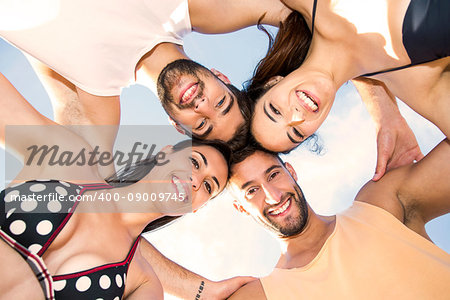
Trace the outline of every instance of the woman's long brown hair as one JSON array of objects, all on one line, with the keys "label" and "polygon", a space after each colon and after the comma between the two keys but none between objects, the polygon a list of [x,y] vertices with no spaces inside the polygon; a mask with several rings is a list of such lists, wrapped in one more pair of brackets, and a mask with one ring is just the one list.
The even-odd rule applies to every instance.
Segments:
[{"label": "woman's long brown hair", "polygon": [[261,17],[257,27],[268,35],[269,41],[269,46],[267,54],[256,66],[252,79],[248,81],[246,90],[250,98],[254,100],[260,97],[265,83],[272,77],[277,75],[286,76],[300,66],[303,62],[308,52],[312,37],[311,32],[303,16],[298,12],[294,11],[280,24],[278,32],[275,38],[259,23],[264,16]]}]

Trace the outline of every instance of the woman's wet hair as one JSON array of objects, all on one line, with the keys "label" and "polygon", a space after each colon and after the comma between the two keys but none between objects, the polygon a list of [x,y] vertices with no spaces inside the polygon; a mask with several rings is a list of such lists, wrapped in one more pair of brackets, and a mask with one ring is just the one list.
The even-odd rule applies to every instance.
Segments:
[{"label": "woman's wet hair", "polygon": [[[157,164],[157,159],[155,155],[153,157],[139,161],[134,164],[125,167],[121,169],[114,174],[105,179],[108,184],[114,187],[124,187],[138,182],[150,173]],[[176,152],[180,151],[192,146],[209,146],[214,148],[221,153],[225,160],[228,168],[229,169],[231,162],[231,151],[227,144],[221,141],[209,141],[194,139],[187,139],[178,143],[173,146],[173,151]],[[163,227],[182,216],[164,216],[151,222],[147,225],[141,233],[149,232]]]}]

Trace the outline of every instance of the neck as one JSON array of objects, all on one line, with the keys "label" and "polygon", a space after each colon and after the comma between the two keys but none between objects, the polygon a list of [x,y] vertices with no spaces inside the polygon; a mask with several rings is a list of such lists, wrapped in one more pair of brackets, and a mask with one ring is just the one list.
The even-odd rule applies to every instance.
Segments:
[{"label": "neck", "polygon": [[350,80],[363,74],[363,70],[360,69],[359,66],[351,56],[349,50],[335,45],[331,42],[324,41],[319,37],[313,39],[310,51],[301,68],[309,68],[317,70],[331,78],[337,90],[345,83]]},{"label": "neck", "polygon": [[136,69],[136,76],[139,82],[149,87],[154,91],[156,91],[156,83],[159,75],[164,68],[170,63],[176,60],[181,59],[189,59],[183,50],[182,46],[171,43],[160,43],[154,47],[151,51],[144,55],[138,63]]},{"label": "neck", "polygon": [[286,268],[284,269],[303,267],[312,261],[320,251],[328,238],[334,231],[336,216],[328,217],[316,215],[309,207],[309,219],[303,231],[299,234],[295,236],[281,239],[282,249],[282,255],[277,265],[278,268]]}]

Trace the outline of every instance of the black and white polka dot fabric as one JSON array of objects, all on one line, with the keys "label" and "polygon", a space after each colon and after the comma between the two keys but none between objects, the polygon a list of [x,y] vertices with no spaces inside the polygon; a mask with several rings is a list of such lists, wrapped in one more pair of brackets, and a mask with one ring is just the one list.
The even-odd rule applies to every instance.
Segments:
[{"label": "black and white polka dot fabric", "polygon": [[[4,234],[22,249],[32,256],[35,255],[42,256],[69,220],[78,205],[77,196],[81,195],[86,190],[91,190],[111,188],[108,184],[100,184],[78,185],[62,181],[48,180],[36,180],[27,182],[5,189],[0,195],[2,208],[1,212],[0,227]],[[124,291],[128,266],[133,256],[139,240],[138,238],[123,261],[104,265],[80,272],[68,274],[52,276],[51,286],[57,299],[97,299],[112,300],[121,299]]]}]

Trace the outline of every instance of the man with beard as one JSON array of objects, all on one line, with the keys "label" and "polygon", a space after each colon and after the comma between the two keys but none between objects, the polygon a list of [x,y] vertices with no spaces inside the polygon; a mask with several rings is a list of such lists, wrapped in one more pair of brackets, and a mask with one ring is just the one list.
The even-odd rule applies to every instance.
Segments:
[{"label": "man with beard", "polygon": [[297,176],[290,163],[283,163],[277,155],[260,150],[250,149],[241,152],[231,170],[230,188],[239,200],[234,203],[237,209],[250,215],[277,237],[285,250],[272,273],[268,276],[247,284],[234,293],[230,299],[328,299],[332,297],[339,299],[448,299],[450,292],[450,255],[432,243],[425,230],[425,224],[432,219],[450,211],[450,184],[448,180],[450,173],[450,142],[446,138],[420,162],[389,171],[379,182],[369,181],[359,192],[352,207],[334,216],[318,216],[307,203],[297,182]]}]

